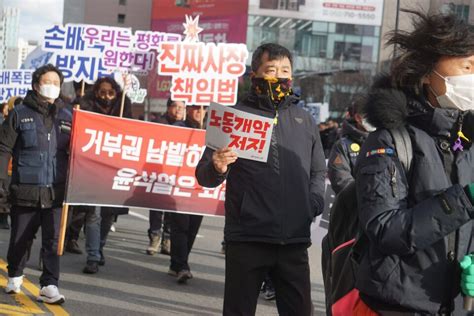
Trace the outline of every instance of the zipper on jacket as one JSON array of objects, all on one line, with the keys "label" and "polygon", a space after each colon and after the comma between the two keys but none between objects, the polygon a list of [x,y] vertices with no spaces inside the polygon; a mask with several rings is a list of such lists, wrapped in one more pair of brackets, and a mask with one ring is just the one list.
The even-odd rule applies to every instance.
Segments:
[{"label": "zipper on jacket", "polygon": [[392,193],[393,197],[397,198],[398,197],[397,182],[396,166],[393,164],[391,167],[390,173],[391,177],[390,184],[392,189]]}]

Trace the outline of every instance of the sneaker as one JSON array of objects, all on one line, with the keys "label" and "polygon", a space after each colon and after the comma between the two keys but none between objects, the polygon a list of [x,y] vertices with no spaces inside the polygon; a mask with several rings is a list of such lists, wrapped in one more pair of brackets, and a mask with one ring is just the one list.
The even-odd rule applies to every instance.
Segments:
[{"label": "sneaker", "polygon": [[59,293],[57,286],[53,285],[49,285],[41,288],[39,298],[38,296],[37,301],[42,302],[49,304],[61,304],[65,302],[65,297]]},{"label": "sneaker", "polygon": [[98,272],[99,271],[98,264],[100,264],[96,261],[87,261],[87,263],[83,270],[83,273],[88,274],[94,274]]},{"label": "sneaker", "polygon": [[116,228],[114,224],[112,224],[110,228],[111,233],[112,232],[116,232]]},{"label": "sneaker", "polygon": [[178,272],[170,268],[167,273],[167,274],[171,276],[176,277],[178,276]]},{"label": "sneaker", "polygon": [[65,251],[70,253],[77,254],[82,254],[83,252],[80,248],[76,240],[68,240],[66,244]]},{"label": "sneaker", "polygon": [[10,277],[8,278],[8,282],[5,288],[5,292],[8,294],[16,294],[20,293],[21,289],[21,286],[23,282],[23,276],[18,276],[20,277]]},{"label": "sneaker", "polygon": [[161,238],[161,234],[150,234],[149,237],[150,241],[149,242],[148,248],[146,249],[146,253],[149,255],[154,255],[157,253],[160,246]]},{"label": "sneaker", "polygon": [[164,236],[162,240],[160,253],[162,254],[169,255],[171,254],[171,242],[169,237],[165,236]]},{"label": "sneaker", "polygon": [[193,278],[193,276],[189,270],[182,270],[178,272],[177,277],[177,282],[181,284],[188,282],[186,281]]}]

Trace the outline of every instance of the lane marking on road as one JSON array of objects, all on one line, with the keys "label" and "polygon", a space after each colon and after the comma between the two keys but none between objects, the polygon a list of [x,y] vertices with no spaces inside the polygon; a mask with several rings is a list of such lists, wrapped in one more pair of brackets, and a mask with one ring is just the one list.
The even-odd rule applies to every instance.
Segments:
[{"label": "lane marking on road", "polygon": [[[68,316],[69,314],[68,312],[59,305],[54,305],[43,303],[42,303],[44,307],[45,307],[55,315],[60,316]],[[28,279],[24,278],[23,281],[23,288],[24,288],[35,298],[39,296],[39,292],[40,292],[39,288],[29,281]],[[4,271],[4,272],[8,272],[7,271],[6,265],[7,266],[6,262],[1,259],[0,260],[0,269]]]},{"label": "lane marking on road", "polygon": [[131,211],[130,210],[128,214],[135,217],[142,219],[146,221],[149,221],[149,218],[147,216]]},{"label": "lane marking on road", "polygon": [[[22,291],[18,294],[12,294],[11,297],[20,305],[18,306],[3,304],[0,305],[2,309],[6,309],[8,306],[16,310],[16,312],[22,312],[28,314],[44,314],[45,312],[35,303]],[[7,283],[7,278],[0,274],[0,286],[2,290],[6,287]],[[2,264],[2,271],[3,269],[3,262]]]},{"label": "lane marking on road", "polygon": [[[26,311],[25,310],[24,308],[16,306],[4,304],[0,304],[0,314],[3,315],[19,315],[23,316],[28,315],[35,315],[31,313]],[[42,313],[44,313],[43,310]]]}]

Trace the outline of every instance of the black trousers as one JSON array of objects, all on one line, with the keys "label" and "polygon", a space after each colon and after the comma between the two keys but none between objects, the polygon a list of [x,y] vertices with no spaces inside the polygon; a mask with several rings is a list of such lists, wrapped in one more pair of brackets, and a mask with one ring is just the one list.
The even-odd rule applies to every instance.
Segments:
[{"label": "black trousers", "polygon": [[170,213],[171,230],[170,234],[171,246],[171,260],[170,269],[178,272],[182,270],[190,270],[188,263],[188,258],[203,218],[203,216],[193,215],[174,213]]},{"label": "black trousers", "polygon": [[40,278],[40,286],[58,285],[60,264],[60,258],[57,254],[58,239],[61,214],[61,208],[42,209],[29,207],[13,206],[11,210],[11,233],[7,257],[8,265],[8,277],[15,277],[22,276],[27,259],[27,250],[40,226],[42,234],[42,243],[41,256],[43,263],[43,272]]},{"label": "black trousers", "polygon": [[227,242],[226,243],[226,260],[224,301],[223,316],[238,315],[255,315],[260,287],[268,271],[275,287],[277,308],[280,316],[307,316],[312,315],[313,309],[311,298],[310,272],[307,252],[308,244],[300,244],[282,245],[253,242]]},{"label": "black trousers", "polygon": [[150,210],[149,213],[149,228],[148,233],[149,235],[156,234],[163,228],[163,232],[169,234],[170,232],[170,213],[166,212],[158,211],[154,211]]}]

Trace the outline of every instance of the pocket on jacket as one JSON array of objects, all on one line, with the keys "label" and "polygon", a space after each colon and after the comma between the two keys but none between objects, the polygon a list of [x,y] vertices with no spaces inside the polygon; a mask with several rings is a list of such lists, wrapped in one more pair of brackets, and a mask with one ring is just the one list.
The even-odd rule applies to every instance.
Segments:
[{"label": "pocket on jacket", "polygon": [[23,143],[23,147],[26,148],[36,147],[38,145],[37,138],[37,134],[36,127],[35,123],[31,122],[27,123],[21,123],[19,127],[20,129],[21,135],[21,139]]},{"label": "pocket on jacket", "polygon": [[377,161],[376,163],[367,165],[361,168],[357,182],[361,184],[360,197],[362,201],[374,202],[380,200],[384,200],[386,197],[391,196],[391,192],[390,181],[391,177],[389,173],[389,167],[387,161],[381,161],[381,164]]}]

